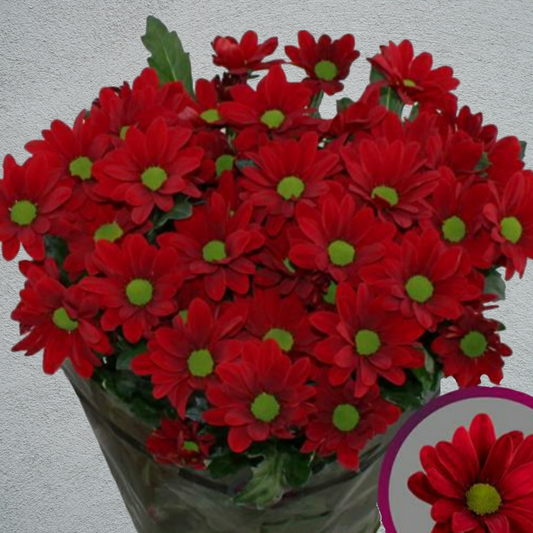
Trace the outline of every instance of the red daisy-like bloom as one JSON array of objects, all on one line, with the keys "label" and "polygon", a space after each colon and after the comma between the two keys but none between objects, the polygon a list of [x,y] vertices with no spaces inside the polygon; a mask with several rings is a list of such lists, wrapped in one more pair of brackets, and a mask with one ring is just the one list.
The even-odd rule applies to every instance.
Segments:
[{"label": "red daisy-like bloom", "polygon": [[445,326],[439,330],[439,336],[432,342],[431,349],[438,357],[443,366],[443,370],[446,377],[453,376],[461,388],[480,385],[482,375],[486,374],[493,383],[500,384],[503,377],[502,369],[504,365],[503,357],[510,356],[513,352],[506,344],[502,343],[498,331],[502,327],[498,321],[484,317],[481,313],[465,307],[464,314],[452,324]]},{"label": "red daisy-like bloom", "polygon": [[317,337],[311,330],[307,311],[301,299],[295,293],[283,299],[275,288],[265,291],[256,289],[253,296],[243,301],[248,311],[248,318],[245,325],[246,336],[263,340],[272,339],[276,341],[283,352],[292,356],[306,354],[311,354]]},{"label": "red daisy-like bloom", "polygon": [[233,215],[221,195],[213,192],[206,205],[195,207],[192,217],[175,222],[176,233],[168,233],[160,235],[159,239],[160,244],[174,247],[178,254],[179,271],[188,279],[202,278],[207,294],[215,301],[221,301],[227,288],[238,294],[244,295],[249,291],[250,277],[255,271],[255,264],[246,256],[263,245],[264,239],[256,225],[250,223],[252,212],[252,205],[248,203],[242,204]]},{"label": "red daisy-like bloom", "polygon": [[47,260],[43,266],[32,265],[24,269],[28,278],[26,286],[20,293],[21,301],[12,314],[12,319],[20,322],[21,333],[27,335],[13,347],[13,351],[26,351],[25,355],[30,356],[43,350],[43,370],[48,374],[53,374],[59,369],[66,359],[70,359],[74,369],[81,377],[90,378],[95,366],[100,366],[101,361],[95,352],[105,355],[111,353],[111,347],[106,335],[98,328],[96,316],[100,310],[96,298],[87,295],[78,285],[67,288],[60,283],[57,265],[51,260]]},{"label": "red daisy-like bloom", "polygon": [[104,312],[101,321],[102,328],[106,331],[115,331],[120,325],[127,341],[135,344],[143,337],[148,338],[153,328],[157,326],[163,317],[170,315],[178,309],[174,297],[182,283],[182,278],[178,272],[178,259],[175,251],[168,247],[157,248],[149,244],[143,236],[136,234],[126,236],[120,245],[102,239],[97,243],[94,261],[102,277],[85,277],[80,284],[85,290],[99,295]]},{"label": "red daisy-like bloom", "polygon": [[371,387],[365,396],[356,399],[353,395],[354,384],[349,381],[343,387],[333,388],[326,383],[322,383],[317,386],[317,393],[315,402],[317,413],[312,415],[306,429],[306,441],[301,449],[303,453],[317,452],[321,457],[326,457],[336,454],[338,462],[350,470],[358,470],[360,461],[360,453],[369,441],[377,435],[385,432],[389,426],[395,423],[401,415],[401,409],[383,399],[380,395],[379,387],[375,386]]},{"label": "red daisy-like bloom", "polygon": [[421,221],[421,227],[428,227],[432,225],[440,231],[443,240],[451,245],[456,245],[462,248],[468,256],[473,266],[482,269],[489,269],[494,263],[494,253],[488,225],[483,213],[483,207],[493,200],[493,194],[486,183],[471,184],[458,181],[452,171],[446,167],[441,167],[440,172],[441,177],[429,201],[433,209],[433,217]]},{"label": "red daisy-like bloom", "polygon": [[196,100],[197,100],[200,123],[205,126],[210,125],[221,125],[221,118],[222,118],[218,109],[219,99],[215,84],[205,79],[197,79],[195,86]]},{"label": "red daisy-like bloom", "polygon": [[390,41],[388,46],[380,46],[381,53],[367,59],[371,64],[384,78],[386,84],[395,89],[400,97],[406,104],[411,105],[417,102],[426,102],[439,103],[453,90],[459,85],[459,80],[453,77],[453,69],[447,65],[432,70],[433,60],[431,54],[425,52],[415,57],[412,43],[408,40],[404,40],[398,45]]},{"label": "red daisy-like bloom", "polygon": [[304,269],[321,271],[328,274],[338,283],[349,279],[353,284],[358,277],[359,270],[362,266],[372,264],[381,260],[388,244],[396,232],[395,225],[377,220],[370,208],[357,209],[353,198],[347,194],[339,201],[329,194],[321,203],[317,210],[305,205],[298,206],[296,217],[299,231],[290,229],[288,233],[291,244],[289,255],[291,262]]},{"label": "red daisy-like bloom", "polygon": [[425,446],[419,454],[423,470],[409,477],[408,487],[416,497],[432,506],[431,515],[436,524],[431,533],[530,533],[533,520],[533,436],[524,437],[520,431],[512,431],[497,438],[492,420],[487,414],[479,414],[472,421],[469,430],[462,426],[457,429],[451,442],[441,441],[435,446]]},{"label": "red daisy-like bloom", "polygon": [[213,60],[215,65],[226,68],[230,74],[241,75],[251,72],[270,68],[274,64],[282,63],[284,60],[276,60],[264,61],[265,57],[273,54],[278,45],[278,41],[277,37],[272,37],[268,39],[263,43],[259,44],[256,32],[250,30],[244,33],[239,43],[234,37],[228,36],[224,37],[218,36],[213,40],[212,45],[214,51]]},{"label": "red daisy-like bloom", "polygon": [[134,372],[140,375],[150,375],[153,386],[153,396],[158,399],[168,397],[182,419],[186,417],[187,402],[195,390],[205,390],[208,384],[217,380],[216,369],[220,363],[231,361],[238,357],[242,350],[242,342],[234,338],[241,329],[246,319],[246,309],[242,306],[233,304],[223,313],[219,308],[215,311],[203,300],[197,298],[193,300],[185,316],[177,315],[171,327],[161,327],[156,330],[154,337],[148,344],[148,352],[133,359],[131,367]]},{"label": "red daisy-like bloom", "polygon": [[180,420],[164,419],[161,422],[160,427],[149,436],[146,442],[146,447],[158,463],[190,467],[196,470],[202,470],[206,469],[205,462],[209,457],[210,449],[215,444],[215,436],[208,434],[199,435],[200,425],[198,422],[192,421],[185,422]]},{"label": "red daisy-like bloom", "polygon": [[232,126],[240,130],[234,141],[235,147],[241,151],[252,149],[267,140],[270,134],[295,134],[309,126],[316,123],[317,119],[311,117],[312,109],[308,107],[311,99],[311,91],[300,83],[288,82],[281,66],[274,66],[269,70],[268,74],[259,81],[256,90],[245,84],[240,84],[230,88],[230,92],[233,101],[224,102],[219,105],[219,110],[223,118],[227,120]]},{"label": "red daisy-like bloom", "polygon": [[441,241],[437,232],[433,227],[424,231],[419,235],[414,232],[406,233],[400,246],[394,245],[389,248],[389,252],[381,263],[364,268],[361,272],[362,279],[382,289],[385,296],[385,305],[388,310],[399,311],[405,317],[415,317],[423,328],[433,331],[438,323],[444,319],[456,319],[464,312],[463,302],[478,298],[481,292],[480,288],[469,280],[467,276],[470,272],[470,265],[461,248],[454,246],[448,247]]},{"label": "red daisy-like bloom", "polygon": [[491,124],[483,125],[483,113],[477,113],[473,114],[468,106],[463,106],[458,113],[455,121],[457,129],[466,132],[473,140],[483,142],[485,151],[490,152],[496,142],[498,131],[496,126]]},{"label": "red daisy-like bloom", "polygon": [[50,233],[55,220],[62,215],[61,207],[65,204],[71,195],[72,191],[70,187],[60,185],[59,174],[56,159],[46,156],[34,156],[27,160],[22,167],[18,165],[12,156],[7,155],[3,163],[3,178],[0,182],[0,240],[2,244],[2,255],[8,261],[14,259],[19,252],[21,243],[29,255],[36,260],[41,260],[45,258],[44,235]]},{"label": "red daisy-like bloom", "polygon": [[487,157],[486,178],[489,182],[495,184],[499,192],[503,194],[506,187],[513,175],[523,170],[525,165],[520,156],[522,148],[517,137],[509,136],[500,139],[495,143],[491,150],[487,152],[486,157]]},{"label": "red daisy-like bloom", "polygon": [[397,385],[402,385],[406,378],[404,369],[424,366],[424,354],[417,341],[424,331],[415,320],[405,318],[384,308],[384,298],[374,296],[366,285],[360,284],[356,292],[348,283],[342,283],[337,287],[336,300],[336,312],[318,311],[311,316],[311,324],[328,337],[316,344],[315,355],[317,359],[331,367],[329,378],[331,385],[338,386],[354,377],[352,395],[359,398],[365,395],[381,377]]},{"label": "red daisy-like bloom", "polygon": [[232,452],[241,453],[248,449],[253,442],[262,442],[273,436],[282,439],[294,439],[293,428],[304,426],[310,413],[314,410],[309,401],[315,394],[315,388],[306,384],[312,366],[308,358],[300,358],[293,364],[288,356],[284,355],[275,340],[267,340],[263,343],[247,343],[244,347],[242,360],[236,363],[229,363],[219,366],[216,372],[222,382],[210,384],[207,389],[207,399],[213,407],[202,414],[204,419],[210,425],[229,427],[228,443]]},{"label": "red daisy-like bloom", "polygon": [[366,203],[374,207],[381,218],[391,220],[404,229],[408,227],[421,218],[430,216],[430,212],[426,200],[437,185],[438,172],[423,170],[425,159],[420,155],[420,143],[397,140],[390,142],[383,138],[362,140],[357,148],[347,147],[341,152],[348,171],[352,179],[349,188]]},{"label": "red daisy-like bloom", "polygon": [[271,235],[276,235],[282,228],[285,221],[293,217],[296,205],[303,204],[315,207],[317,199],[328,191],[328,185],[324,180],[334,173],[339,157],[329,150],[319,150],[318,137],[314,132],[310,132],[303,135],[300,140],[279,141],[269,143],[260,147],[258,153],[251,156],[255,164],[254,166],[246,166],[241,170],[247,179],[240,180],[240,184],[246,192],[242,194],[243,199],[248,200],[259,209],[261,214],[267,217],[266,228]]},{"label": "red daisy-like bloom", "polygon": [[309,77],[303,81],[312,87],[314,93],[323,90],[327,95],[332,95],[343,90],[344,86],[340,80],[344,80],[349,74],[351,65],[360,55],[359,51],[355,50],[355,40],[352,34],[347,34],[336,40],[332,40],[330,36],[325,34],[319,37],[318,41],[307,31],[303,30],[298,33],[298,40],[299,48],[295,46],[285,46],[285,52],[293,64],[304,69]]},{"label": "red daisy-like bloom", "polygon": [[174,206],[176,194],[180,193],[195,197],[200,196],[200,192],[190,179],[189,174],[199,167],[204,151],[198,147],[185,147],[192,134],[192,130],[184,128],[168,128],[163,118],[158,118],[149,126],[146,134],[134,127],[128,129],[123,147],[118,148],[93,166],[93,172],[99,182],[95,190],[104,198],[126,203],[132,207],[132,220],[137,224],[142,224],[149,218],[155,206],[168,213]]},{"label": "red daisy-like bloom", "polygon": [[522,171],[514,174],[507,184],[500,198],[497,198],[497,203],[490,203],[484,206],[484,213],[492,226],[491,237],[498,246],[501,253],[505,259],[506,273],[506,279],[510,279],[516,271],[522,277],[525,270],[527,258],[533,258],[533,171]]}]

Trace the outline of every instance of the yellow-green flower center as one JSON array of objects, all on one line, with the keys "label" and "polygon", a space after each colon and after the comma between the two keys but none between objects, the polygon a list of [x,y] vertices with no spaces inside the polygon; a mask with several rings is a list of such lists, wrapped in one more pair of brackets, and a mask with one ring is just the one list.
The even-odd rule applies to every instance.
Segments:
[{"label": "yellow-green flower center", "polygon": [[215,365],[211,353],[206,349],[194,350],[190,355],[187,362],[189,371],[193,376],[198,377],[206,377],[210,375],[213,371]]},{"label": "yellow-green flower center", "polygon": [[314,69],[315,75],[316,73],[317,78],[327,81],[331,81],[335,79],[338,73],[338,69],[336,65],[332,62],[328,60],[322,60],[315,65]]},{"label": "yellow-green flower center", "polygon": [[460,347],[462,351],[467,357],[472,358],[476,358],[482,356],[485,352],[488,346],[488,342],[485,336],[481,332],[473,330],[463,336],[460,342]]},{"label": "yellow-green flower center", "polygon": [[55,310],[52,316],[53,323],[60,329],[69,332],[75,331],[78,327],[79,323],[76,321],[71,319],[64,307],[62,307]]},{"label": "yellow-green flower center", "polygon": [[328,247],[328,253],[331,263],[337,266],[346,266],[354,262],[355,256],[355,248],[349,243],[342,240],[336,240],[331,243]]},{"label": "yellow-green flower center", "polygon": [[217,261],[227,258],[227,255],[224,241],[212,240],[204,246],[202,251],[204,260],[211,263]]},{"label": "yellow-green flower center", "polygon": [[500,230],[503,237],[515,245],[519,241],[521,237],[523,232],[523,228],[519,220],[515,217],[506,217],[501,220],[500,226]]},{"label": "yellow-green flower center", "polygon": [[403,80],[404,86],[409,87],[416,87],[416,82],[410,79],[405,79]]},{"label": "yellow-green flower center", "polygon": [[483,516],[495,513],[500,509],[502,503],[502,499],[496,488],[491,485],[483,483],[478,483],[471,487],[466,494],[466,501],[468,509],[475,514],[479,516]]},{"label": "yellow-green flower center", "polygon": [[11,221],[20,226],[27,226],[31,225],[37,216],[37,205],[29,201],[25,200],[21,200],[14,203],[10,211],[10,215]]},{"label": "yellow-green flower center", "polygon": [[92,162],[89,158],[85,156],[81,156],[72,161],[69,166],[69,170],[71,175],[79,178],[84,181],[91,179]]},{"label": "yellow-green flower center", "polygon": [[221,118],[219,111],[217,109],[213,108],[214,109],[209,109],[201,113],[200,116],[204,121],[210,124],[219,121]]},{"label": "yellow-green flower center", "polygon": [[166,171],[162,168],[158,166],[154,166],[148,168],[142,173],[141,178],[142,183],[149,189],[152,191],[156,191],[160,189],[166,181],[168,177]]},{"label": "yellow-green flower center", "polygon": [[216,173],[219,177],[223,172],[227,170],[231,171],[234,166],[235,157],[229,154],[223,154],[217,158],[215,165],[216,165]]},{"label": "yellow-green flower center", "polygon": [[196,453],[200,452],[200,449],[197,443],[193,441],[184,441],[183,444],[183,448],[185,451],[192,452],[196,452]]},{"label": "yellow-green flower center", "polygon": [[381,185],[376,187],[372,190],[371,197],[373,198],[377,197],[387,202],[391,206],[395,206],[399,201],[399,196],[397,192],[394,188],[385,185]]},{"label": "yellow-green flower center", "polygon": [[98,228],[94,234],[94,241],[105,240],[110,242],[114,242],[119,239],[124,235],[124,232],[120,226],[117,222],[111,222],[113,223],[103,225]]},{"label": "yellow-green flower center", "polygon": [[251,406],[251,411],[254,417],[258,420],[268,423],[274,420],[279,415],[281,408],[280,404],[275,396],[271,394],[262,392],[255,398]]},{"label": "yellow-green flower center", "polygon": [[462,219],[456,216],[452,216],[444,221],[442,228],[442,232],[445,239],[450,242],[455,243],[461,242],[464,238],[466,234],[466,225]]},{"label": "yellow-green flower center", "polygon": [[272,109],[263,113],[263,114],[259,120],[269,128],[273,129],[277,128],[281,126],[285,119],[285,114],[280,110],[276,109]]},{"label": "yellow-green flower center", "polygon": [[294,344],[294,338],[292,334],[288,331],[283,329],[277,328],[272,328],[267,332],[263,338],[263,340],[272,339],[276,341],[282,351],[286,352],[290,352]]},{"label": "yellow-green flower center", "polygon": [[122,126],[119,133],[119,136],[121,140],[125,140],[127,132],[128,131],[130,127],[129,125],[124,125],[126,126]]},{"label": "yellow-green flower center", "polygon": [[357,409],[353,405],[349,404],[339,404],[335,409],[333,413],[333,424],[339,431],[346,432],[350,432],[354,430],[358,425],[360,421],[360,415]]},{"label": "yellow-green flower center", "polygon": [[355,337],[355,345],[357,353],[363,356],[368,356],[373,354],[377,352],[381,345],[381,341],[379,336],[373,331],[364,329],[359,331],[358,331]]},{"label": "yellow-green flower center", "polygon": [[434,291],[434,287],[431,281],[427,277],[420,275],[415,275],[408,280],[405,286],[409,298],[419,303],[424,303],[429,300],[432,296]]},{"label": "yellow-green flower center", "polygon": [[282,179],[278,184],[277,189],[278,194],[286,200],[297,199],[301,196],[305,189],[305,185],[303,181],[296,176],[287,176]]},{"label": "yellow-green flower center", "polygon": [[141,307],[146,305],[152,301],[154,288],[152,284],[148,280],[142,279],[134,279],[127,285],[126,290],[126,294],[130,303],[133,305]]}]

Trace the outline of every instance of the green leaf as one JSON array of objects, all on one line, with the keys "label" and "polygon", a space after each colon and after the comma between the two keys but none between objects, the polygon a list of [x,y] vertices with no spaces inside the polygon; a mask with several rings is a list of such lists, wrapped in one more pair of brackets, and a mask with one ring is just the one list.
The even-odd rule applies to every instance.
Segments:
[{"label": "green leaf", "polygon": [[417,118],[419,111],[419,106],[417,102],[412,108],[408,118],[408,121],[412,122],[413,121]]},{"label": "green leaf", "polygon": [[231,454],[213,458],[209,464],[208,469],[213,479],[218,479],[236,474],[240,469],[247,465],[248,461],[244,455],[229,453]]},{"label": "green leaf", "polygon": [[353,100],[347,97],[346,97],[339,99],[336,103],[336,107],[337,113],[340,113],[345,110],[353,104],[354,102]]},{"label": "green leaf", "polygon": [[247,159],[247,160],[242,159],[244,160],[239,160],[235,163],[239,170],[241,170],[246,167],[253,166],[255,166],[255,163],[251,160]]},{"label": "green leaf", "polygon": [[147,346],[145,342],[140,343],[135,345],[127,345],[116,357],[116,366],[117,370],[131,370],[130,365],[131,362],[136,356],[146,352]]},{"label": "green leaf", "polygon": [[526,148],[527,146],[527,142],[523,141],[519,141],[521,148],[521,150],[519,158],[523,161],[525,157]]},{"label": "green leaf", "polygon": [[388,109],[393,112],[397,114],[401,117],[404,105],[404,103],[393,88],[389,87],[383,87],[381,91],[380,103]]},{"label": "green leaf", "polygon": [[429,350],[424,349],[425,362],[424,367],[420,368],[412,369],[411,371],[416,378],[421,384],[424,392],[434,389],[435,385],[435,375],[437,371],[436,367],[435,360],[432,356],[428,351]]},{"label": "green leaf", "polygon": [[485,280],[485,286],[484,290],[485,294],[492,294],[496,295],[498,300],[505,300],[506,292],[506,285],[501,273],[497,269],[493,269],[486,275]]},{"label": "green leaf", "polygon": [[190,217],[192,213],[192,205],[188,201],[186,197],[181,196],[177,199],[175,204],[173,208],[169,211],[162,214],[157,220],[154,224],[154,228],[160,228],[164,226],[168,221],[173,220],[180,220],[185,219]]},{"label": "green leaf", "polygon": [[156,70],[161,84],[176,81],[182,82],[185,88],[190,95],[194,95],[192,77],[191,64],[189,54],[184,51],[182,44],[175,31],[169,32],[167,28],[160,20],[150,15],[147,19],[146,34],[140,38],[144,45],[152,55],[148,59],[148,64]]},{"label": "green leaf", "polygon": [[239,494],[234,497],[234,502],[238,504],[253,504],[259,509],[263,509],[276,503],[282,498],[285,491],[283,474],[285,455],[274,452],[265,456],[258,466],[252,469],[253,473],[253,477]]},{"label": "green leaf", "polygon": [[384,74],[383,74],[374,66],[372,66],[370,74],[370,83],[373,83],[384,80],[385,78]]},{"label": "green leaf", "polygon": [[483,152],[480,159],[477,164],[475,168],[475,170],[480,171],[482,171],[488,168],[491,164],[487,152]]},{"label": "green leaf", "polygon": [[404,411],[414,409],[418,409],[424,405],[424,398],[422,393],[423,389],[422,385],[419,381],[416,387],[406,386],[398,387],[387,383],[382,385],[381,389],[383,398],[398,406]]},{"label": "green leaf", "polygon": [[293,454],[287,456],[284,466],[283,472],[286,484],[293,488],[298,488],[304,485],[309,479],[312,473],[311,468],[312,454],[302,454],[296,450]]}]

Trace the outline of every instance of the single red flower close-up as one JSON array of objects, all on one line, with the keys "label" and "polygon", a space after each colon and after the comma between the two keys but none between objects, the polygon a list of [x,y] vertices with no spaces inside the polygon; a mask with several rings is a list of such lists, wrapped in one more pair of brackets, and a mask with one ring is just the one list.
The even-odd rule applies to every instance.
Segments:
[{"label": "single red flower close-up", "polygon": [[177,315],[174,319],[171,327],[164,326],[157,329],[152,340],[148,344],[147,352],[135,358],[131,366],[134,373],[151,376],[154,397],[158,399],[168,397],[182,419],[186,417],[187,403],[195,390],[205,390],[208,384],[217,380],[216,369],[219,364],[231,361],[238,357],[242,350],[242,342],[235,338],[240,331],[246,319],[246,308],[237,304],[232,304],[223,312],[219,309],[214,309],[204,300],[197,298],[192,301],[185,315]]},{"label": "single red flower close-up", "polygon": [[431,516],[436,524],[430,533],[530,533],[533,520],[533,435],[525,437],[522,432],[512,431],[497,438],[492,419],[486,414],[479,414],[473,420],[469,429],[462,426],[456,430],[451,441],[442,441],[433,446],[424,446],[419,454],[423,470],[412,475],[408,482],[409,489],[418,498],[431,506]]},{"label": "single red flower close-up", "polygon": [[315,401],[317,412],[311,416],[305,431],[307,439],[301,450],[304,453],[317,452],[319,456],[326,457],[336,454],[337,460],[346,468],[350,470],[357,470],[360,465],[360,453],[371,439],[380,434],[385,433],[389,426],[395,423],[401,415],[401,409],[381,397],[379,387],[375,386],[369,388],[366,394],[359,398],[354,398],[353,393],[354,386],[353,382],[349,381],[342,387],[333,387],[326,383],[322,383],[317,386],[317,393]]},{"label": "single red flower close-up", "polygon": [[228,443],[231,450],[236,453],[241,453],[248,449],[252,443],[266,441],[270,436],[282,439],[294,439],[294,429],[306,425],[309,414],[315,410],[310,402],[315,393],[315,388],[307,383],[311,367],[309,359],[301,358],[292,363],[289,357],[283,354],[277,342],[269,339],[262,343],[252,342],[245,344],[241,361],[219,365],[216,372],[221,382],[210,384],[207,389],[207,398],[212,407],[202,414],[204,421],[211,425],[229,427]]},{"label": "single red flower close-up", "polygon": [[291,45],[285,46],[285,52],[290,59],[292,64],[305,69],[308,77],[303,82],[312,87],[314,92],[321,90],[328,95],[332,95],[343,90],[344,85],[340,82],[348,77],[352,63],[360,56],[359,51],[355,50],[355,40],[352,34],[343,35],[340,39],[334,40],[328,35],[321,35],[317,41],[308,31],[302,30],[298,33],[298,47]]},{"label": "single red flower close-up", "polygon": [[206,466],[205,461],[209,458],[210,450],[216,440],[214,436],[208,433],[200,434],[200,424],[195,421],[185,422],[178,419],[162,419],[160,426],[147,438],[146,447],[158,463],[190,467],[196,470],[205,470]]},{"label": "single red flower close-up", "polygon": [[98,355],[110,355],[111,347],[106,335],[98,326],[97,314],[101,311],[96,298],[87,294],[78,286],[65,287],[59,280],[59,273],[54,263],[48,259],[42,267],[31,264],[26,273],[28,280],[26,286],[20,293],[21,301],[12,314],[12,319],[20,323],[21,333],[26,336],[13,347],[13,351],[26,351],[25,355],[30,356],[43,350],[43,371],[48,374],[53,374],[60,368],[66,359],[70,360],[75,371],[84,378],[90,378],[95,366],[101,366],[101,359]]},{"label": "single red flower close-up", "polygon": [[128,235],[119,245],[102,239],[97,243],[94,261],[100,275],[85,277],[79,284],[85,290],[99,296],[104,312],[101,319],[101,324],[104,331],[116,331],[120,326],[127,341],[136,344],[142,338],[150,338],[153,329],[160,323],[161,319],[177,311],[177,304],[174,298],[183,281],[177,270],[177,254],[171,247],[158,248],[149,244],[141,234]]}]

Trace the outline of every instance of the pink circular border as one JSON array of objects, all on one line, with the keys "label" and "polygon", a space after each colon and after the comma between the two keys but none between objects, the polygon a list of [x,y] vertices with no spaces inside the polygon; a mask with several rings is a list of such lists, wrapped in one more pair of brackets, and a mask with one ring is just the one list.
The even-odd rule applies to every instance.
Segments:
[{"label": "pink circular border", "polygon": [[474,398],[497,398],[512,401],[527,406],[533,410],[533,398],[527,394],[503,387],[484,387],[484,386],[458,390],[444,395],[432,401],[411,416],[403,427],[399,431],[391,443],[385,455],[379,480],[378,504],[381,515],[383,527],[387,533],[399,533],[394,525],[389,499],[389,491],[392,472],[396,458],[406,440],[418,425],[433,413],[451,404],[461,401]]}]

